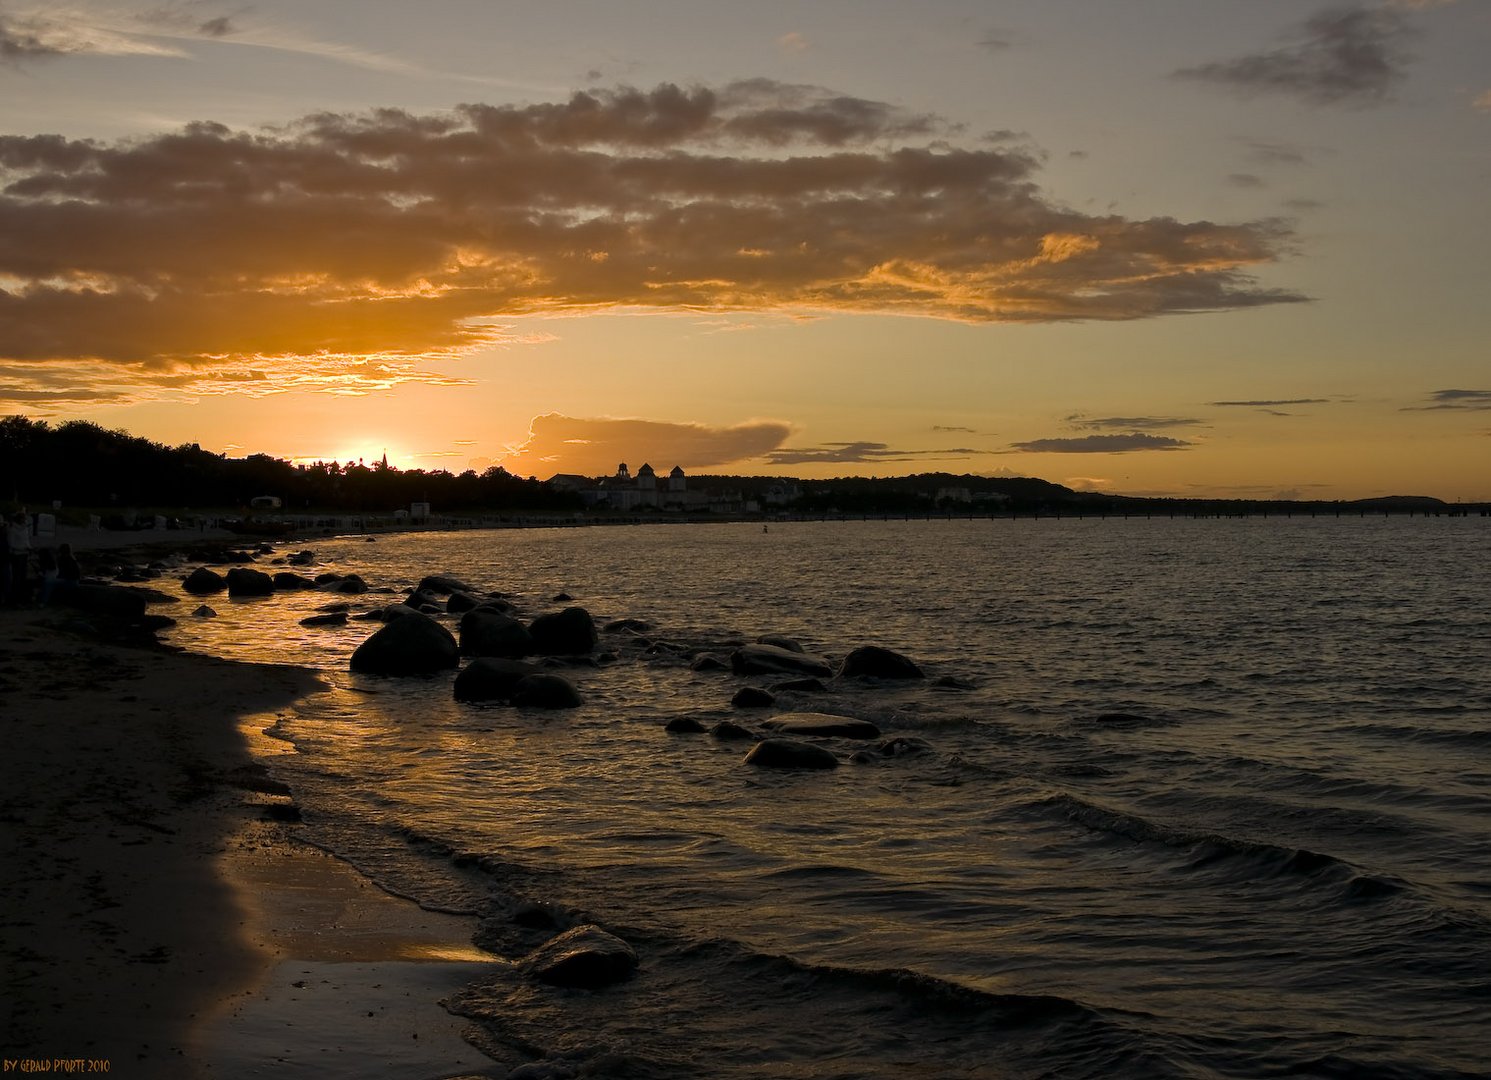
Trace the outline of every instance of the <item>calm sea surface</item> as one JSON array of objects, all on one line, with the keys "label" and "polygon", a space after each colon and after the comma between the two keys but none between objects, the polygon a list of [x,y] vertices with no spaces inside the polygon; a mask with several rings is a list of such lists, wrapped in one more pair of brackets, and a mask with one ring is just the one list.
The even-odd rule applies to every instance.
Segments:
[{"label": "calm sea surface", "polygon": [[[261,600],[209,599],[218,619],[182,618],[173,640],[199,652],[318,666],[334,684],[274,730],[296,750],[273,761],[304,809],[305,832],[391,889],[429,906],[481,916],[483,946],[517,958],[555,931],[525,929],[513,914],[540,904],[562,925],[592,920],[632,943],[642,958],[636,978],[600,993],[536,987],[499,965],[455,1003],[487,1031],[491,1052],[535,1077],[1484,1077],[1491,1073],[1491,520],[1335,519],[875,522],[621,527],[449,533],[317,542],[318,570],[353,571],[394,595],[281,594]],[[349,654],[378,624],[307,630],[297,620],[332,600],[353,599],[353,612],[395,601],[430,572],[513,594],[526,616],[558,609],[561,590],[598,620],[646,620],[648,639],[602,634],[616,662],[565,671],[586,698],[577,711],[545,712],[455,703],[449,676],[391,680],[350,674]],[[759,726],[764,714],[730,708],[737,688],[781,681],[690,670],[690,660],[765,634],[785,634],[835,661],[862,644],[888,646],[918,661],[930,678],[907,686],[833,679],[825,692],[781,692],[776,709],[844,713],[931,745],[922,753],[850,762],[862,742],[823,740],[844,763],[832,772],[778,772],[742,765],[743,744],[663,731],[676,716]]]}]

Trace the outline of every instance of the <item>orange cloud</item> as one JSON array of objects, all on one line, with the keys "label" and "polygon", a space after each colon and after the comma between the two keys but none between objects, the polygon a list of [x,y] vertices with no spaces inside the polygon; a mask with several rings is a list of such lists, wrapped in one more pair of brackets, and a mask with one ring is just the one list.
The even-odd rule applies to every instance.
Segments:
[{"label": "orange cloud", "polygon": [[792,431],[789,424],[776,421],[755,421],[724,427],[641,419],[575,418],[553,413],[533,418],[528,439],[498,463],[511,472],[545,478],[560,472],[591,476],[614,474],[618,463],[628,463],[634,470],[646,461],[662,474],[676,464],[690,470],[758,458],[780,446]]},{"label": "orange cloud", "polygon": [[1036,159],[1022,149],[951,146],[955,125],[877,102],[758,79],[710,88],[578,92],[566,102],[516,106],[468,105],[438,116],[386,109],[358,115],[319,113],[285,128],[249,132],[198,122],[177,133],[113,144],[40,136],[0,136],[0,360],[19,366],[90,365],[131,375],[209,377],[215,369],[253,367],[281,376],[312,369],[330,382],[358,379],[358,364],[411,365],[500,340],[502,316],[623,308],[675,311],[880,312],[977,322],[1125,319],[1298,301],[1299,294],[1258,288],[1247,272],[1284,254],[1290,234],[1276,221],[1229,224],[1087,215],[1049,203],[1035,186]]}]

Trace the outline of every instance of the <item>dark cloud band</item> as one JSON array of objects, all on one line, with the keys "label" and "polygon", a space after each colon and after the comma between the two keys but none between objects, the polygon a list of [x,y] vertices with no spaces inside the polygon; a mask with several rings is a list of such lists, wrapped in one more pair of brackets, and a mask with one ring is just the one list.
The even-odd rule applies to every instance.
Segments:
[{"label": "dark cloud band", "polygon": [[1057,206],[1038,192],[1035,158],[1019,148],[949,145],[957,128],[937,118],[813,88],[753,80],[716,89],[672,87],[581,92],[562,102],[520,106],[466,105],[448,114],[420,115],[389,109],[359,115],[317,114],[283,129],[250,132],[199,122],[173,134],[112,145],[50,136],[0,136],[0,359],[32,363],[80,361],[175,370],[251,362],[282,369],[308,358],[410,358],[459,353],[499,338],[493,319],[522,315],[614,309],[900,313],[971,322],[1123,320],[1299,301],[1297,293],[1258,287],[1249,272],[1287,252],[1289,229],[1274,220],[1235,224],[1089,215]]}]

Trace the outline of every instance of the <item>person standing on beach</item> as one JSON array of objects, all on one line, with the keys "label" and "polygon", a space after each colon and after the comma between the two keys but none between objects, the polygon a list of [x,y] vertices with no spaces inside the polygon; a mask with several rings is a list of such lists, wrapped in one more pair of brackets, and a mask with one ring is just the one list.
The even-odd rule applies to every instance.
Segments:
[{"label": "person standing on beach", "polygon": [[28,517],[24,511],[18,511],[13,514],[6,531],[9,551],[7,560],[10,573],[10,579],[7,597],[10,603],[19,604],[25,601],[28,589],[27,575],[31,547]]}]

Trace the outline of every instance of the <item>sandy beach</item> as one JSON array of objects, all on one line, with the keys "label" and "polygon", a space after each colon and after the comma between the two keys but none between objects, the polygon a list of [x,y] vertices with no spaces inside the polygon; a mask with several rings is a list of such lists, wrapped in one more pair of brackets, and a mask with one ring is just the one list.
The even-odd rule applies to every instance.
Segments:
[{"label": "sandy beach", "polygon": [[461,1024],[435,1003],[486,959],[471,949],[469,920],[431,913],[382,892],[343,863],[296,840],[294,794],[273,779],[263,760],[285,748],[260,734],[279,711],[323,687],[310,670],[240,663],[118,643],[93,620],[64,609],[0,610],[0,708],[9,766],[0,799],[0,946],[5,957],[0,1049],[7,1071],[100,1072],[129,1077],[373,1076],[428,1077],[506,1074],[461,1040]]}]

